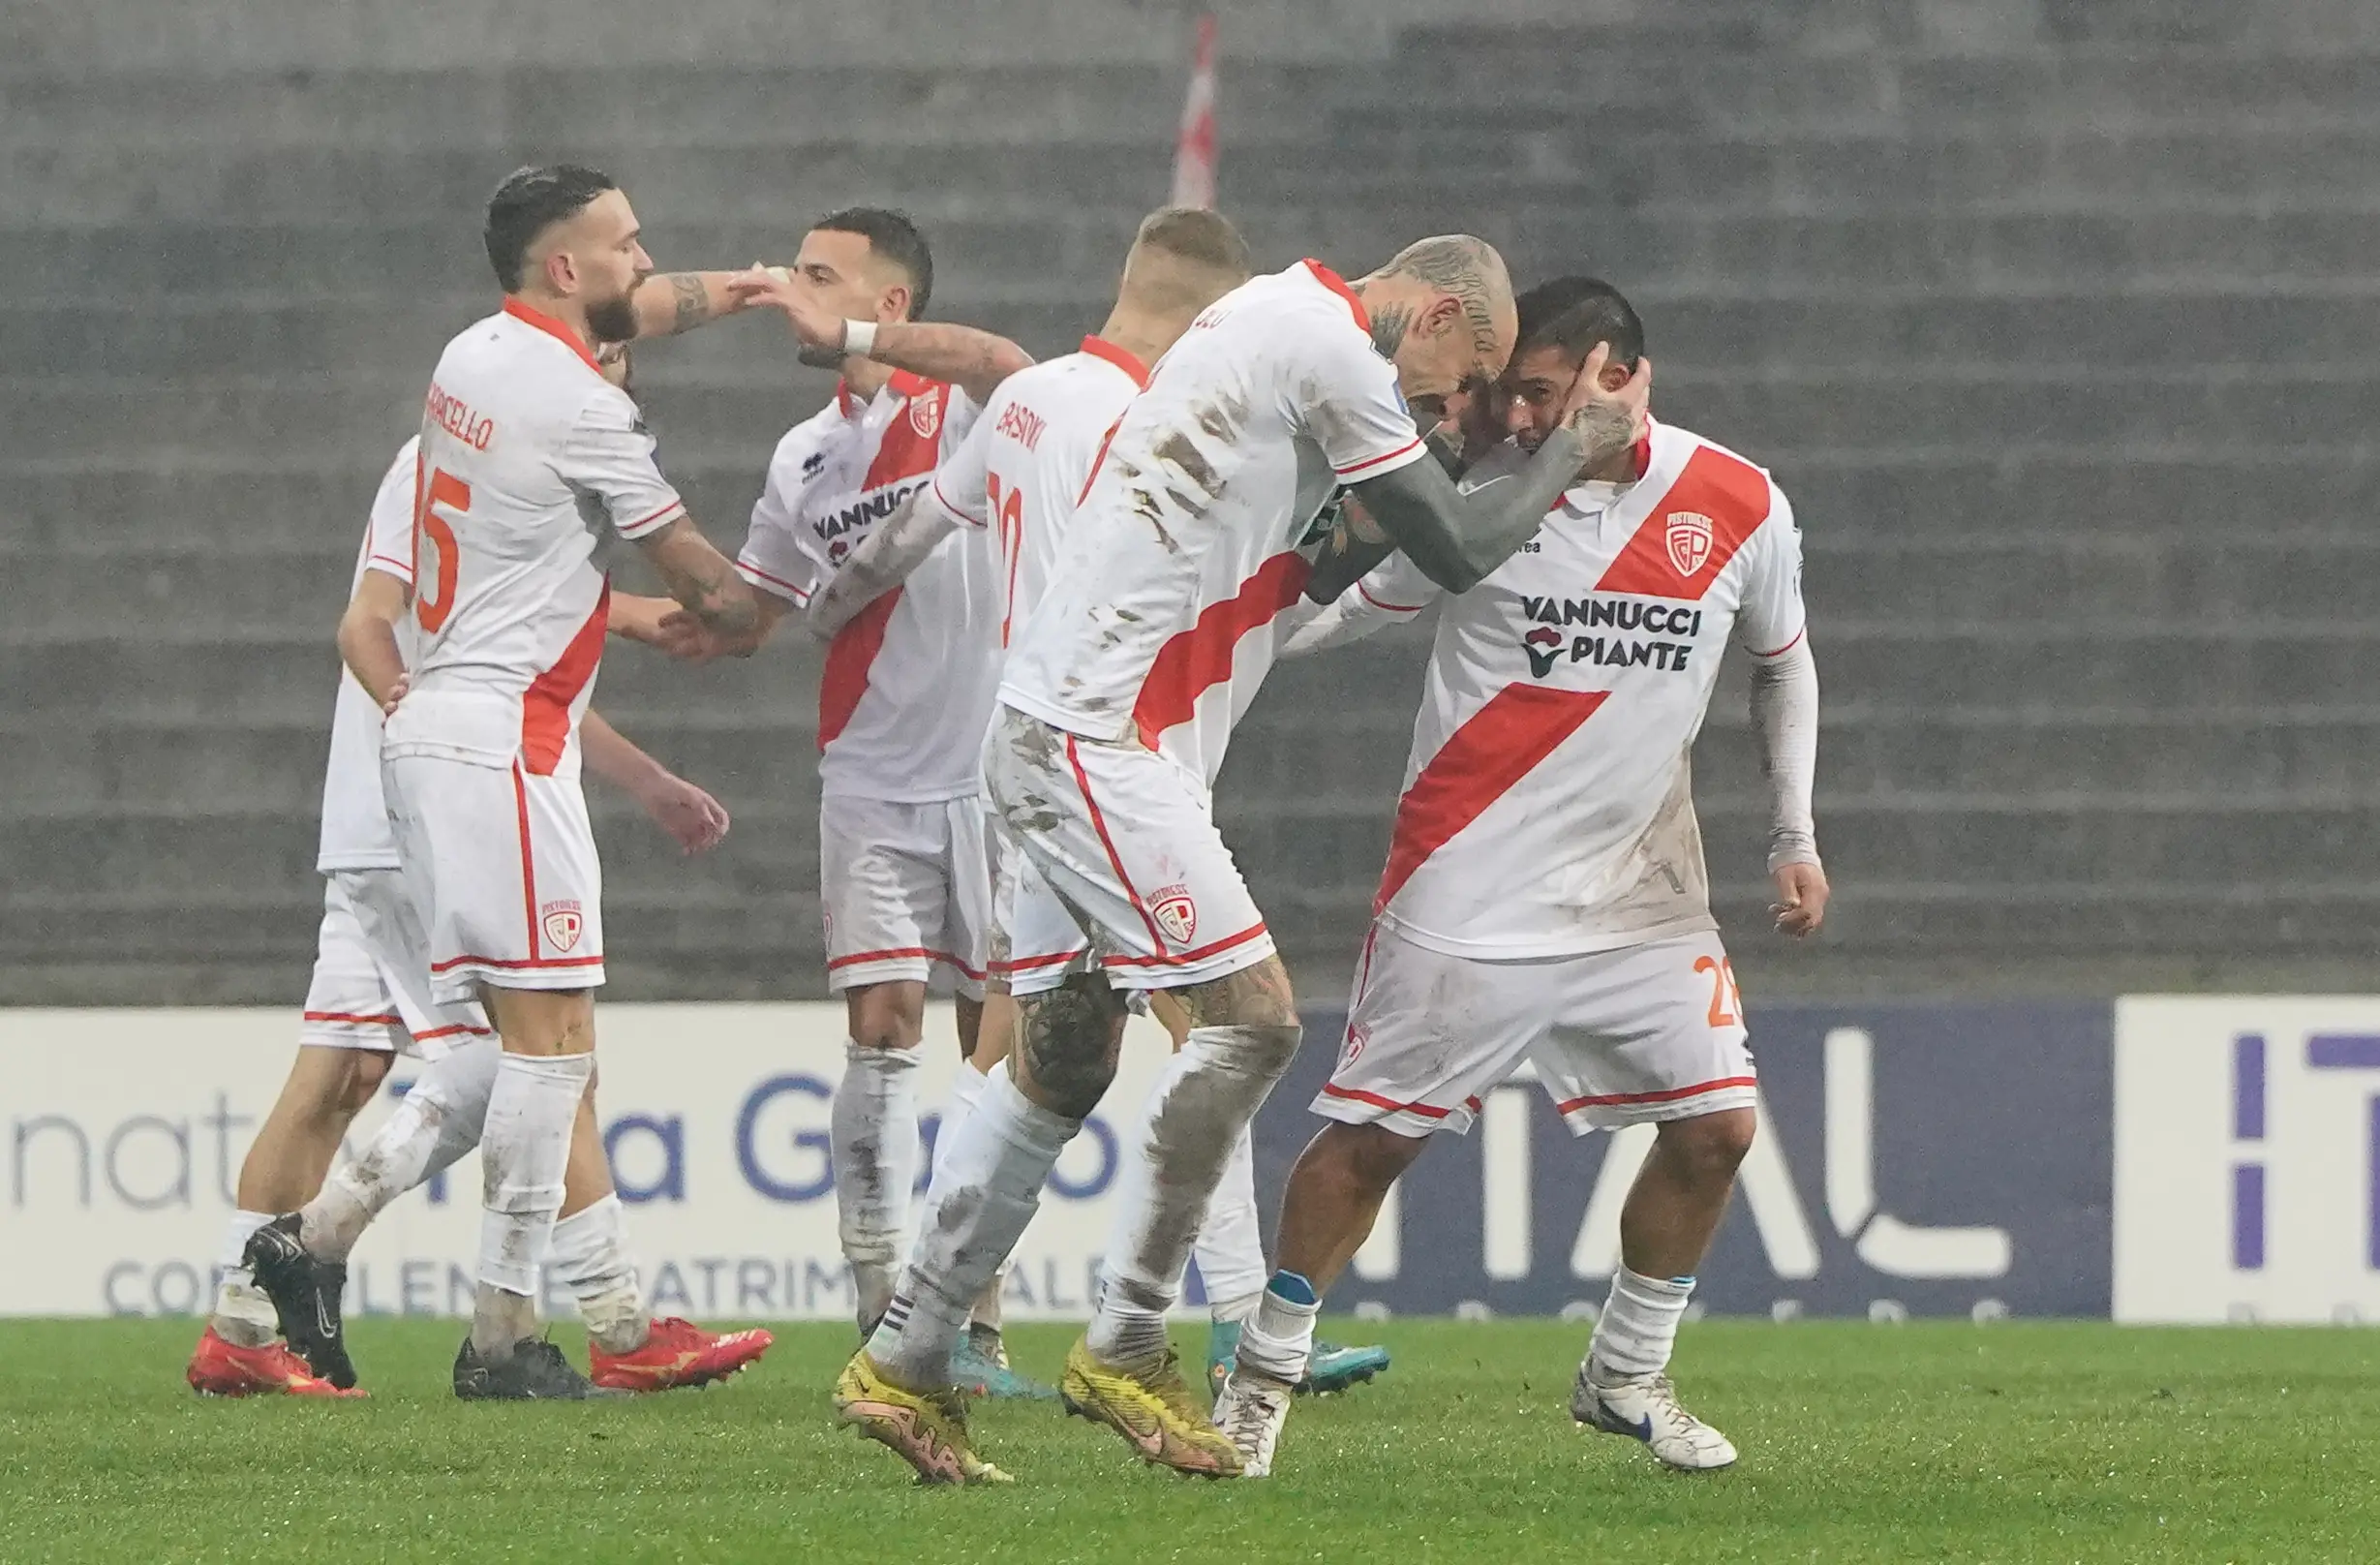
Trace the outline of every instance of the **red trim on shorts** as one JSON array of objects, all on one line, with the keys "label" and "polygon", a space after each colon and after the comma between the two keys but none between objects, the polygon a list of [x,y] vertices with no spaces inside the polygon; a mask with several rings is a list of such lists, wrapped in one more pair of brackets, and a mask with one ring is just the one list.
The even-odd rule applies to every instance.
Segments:
[{"label": "red trim on shorts", "polygon": [[434,1041],[455,1035],[493,1036],[496,1029],[462,1024],[456,1024],[412,1035],[416,1043]]},{"label": "red trim on shorts", "polygon": [[1068,951],[1025,958],[1016,958],[992,962],[990,969],[991,975],[1006,977],[1021,971],[1034,970],[1070,962],[1083,954],[1086,946]]},{"label": "red trim on shorts", "polygon": [[1154,947],[1161,953],[1164,949],[1164,939],[1154,920],[1132,884],[1105,824],[1104,816],[1091,793],[1087,777],[1080,762],[1076,737],[1070,733],[1065,736],[1066,753],[1095,829],[1117,879],[1130,905],[1143,920]]},{"label": "red trim on shorts", "polygon": [[[524,773],[517,760],[512,769],[515,790],[524,894],[525,920],[528,937],[529,966],[536,966],[540,947],[539,923],[530,822]],[[433,972],[442,970],[439,966],[433,966]]]},{"label": "red trim on shorts", "polygon": [[602,368],[579,334],[565,322],[530,306],[515,296],[507,294],[503,300],[502,312],[553,337],[564,344],[592,370],[600,376]]},{"label": "red trim on shorts", "polygon": [[1267,934],[1267,927],[1261,921],[1257,924],[1221,940],[1175,955],[1162,955],[1141,958],[1117,955],[1102,958],[1102,966],[1110,967],[1178,967],[1198,962]]},{"label": "red trim on shorts", "polygon": [[954,967],[969,979],[979,981],[987,975],[951,953],[921,947],[908,947],[865,952],[828,959],[827,967],[830,972],[848,967],[872,962],[922,958]]},{"label": "red trim on shorts", "polygon": [[1557,1113],[1567,1115],[1582,1108],[1662,1103],[1732,1089],[1756,1087],[1756,1077],[1744,1076],[1720,1079],[1692,1086],[1649,1092],[1583,1096],[1556,1104]]},{"label": "red trim on shorts", "polygon": [[362,1026],[378,1026],[402,1025],[402,1018],[394,1014],[366,1014],[304,1011],[301,1018],[305,1023],[349,1024]]},{"label": "red trim on shorts", "polygon": [[1326,1082],[1320,1090],[1327,1096],[1364,1103],[1390,1113],[1407,1113],[1432,1120],[1442,1120],[1453,1113],[1451,1109],[1435,1107],[1419,1103],[1399,1103],[1385,1096],[1358,1089],[1343,1088],[1331,1082]]},{"label": "red trim on shorts", "polygon": [[441,974],[467,965],[507,970],[560,969],[599,966],[605,961],[600,954],[579,957],[516,960],[496,959],[467,953],[433,965],[430,969],[433,974]]},{"label": "red trim on shorts", "polygon": [[606,579],[595,606],[552,666],[534,680],[524,694],[521,750],[530,773],[549,777],[558,770],[570,735],[572,706],[594,679],[601,658],[608,622],[610,584]]}]

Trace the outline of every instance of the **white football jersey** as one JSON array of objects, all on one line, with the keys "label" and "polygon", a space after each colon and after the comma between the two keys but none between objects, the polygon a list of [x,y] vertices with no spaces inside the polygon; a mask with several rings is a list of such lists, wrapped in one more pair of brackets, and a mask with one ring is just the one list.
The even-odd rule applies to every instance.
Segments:
[{"label": "white football jersey", "polygon": [[[324,777],[317,866],[320,873],[398,868],[381,780],[381,711],[354,676],[343,668],[336,693],[328,761]],[[351,587],[351,599],[367,570],[379,570],[411,587],[413,580],[414,488],[419,439],[414,436],[402,446],[376,492]],[[410,669],[418,659],[418,638],[411,615],[393,627],[401,656]]]},{"label": "white football jersey", "polygon": [[[980,529],[947,537],[898,589],[875,598],[838,633],[827,654],[819,690],[818,729],[821,789],[891,802],[921,803],[970,796],[980,788],[980,753],[997,677],[996,638],[1001,603],[991,541]],[[787,433],[777,448],[737,566],[749,583],[803,607],[875,526],[926,482],[973,427],[978,410],[958,387],[901,373],[864,405],[840,385],[828,407]]]},{"label": "white football jersey", "polygon": [[385,753],[436,753],[498,766],[518,760],[534,775],[576,772],[578,722],[593,693],[606,629],[610,582],[596,551],[610,537],[642,539],[685,515],[683,502],[655,466],[653,440],[629,396],[602,379],[593,355],[567,325],[507,297],[503,310],[456,335],[440,358],[426,404],[417,467],[414,608],[422,641],[410,694],[385,725]]},{"label": "white football jersey", "polygon": [[[1416,943],[1446,953],[1498,959],[1574,955],[1714,928],[1690,777],[1690,756],[1729,638],[1759,658],[1788,652],[1804,635],[1800,540],[1788,502],[1764,470],[1690,432],[1656,424],[1640,479],[1627,485],[1582,481],[1562,496],[1534,538],[1471,591],[1444,601],[1375,915]],[[1403,616],[1426,605],[1439,592],[1400,554],[1364,578],[1358,614]],[[1473,476],[1491,480],[1510,449]]]},{"label": "white football jersey", "polygon": [[998,695],[1003,702],[1064,730],[1112,741],[1131,735],[1178,756],[1211,782],[1232,726],[1260,685],[1281,642],[1275,621],[1298,598],[1311,568],[1313,521],[1341,483],[1382,475],[1424,456],[1424,446],[1397,387],[1394,366],[1374,348],[1362,304],[1329,269],[1310,261],[1241,286],[1206,309],[1154,369],[1147,389],[1131,404],[1094,473],[1047,595],[1018,633]]}]

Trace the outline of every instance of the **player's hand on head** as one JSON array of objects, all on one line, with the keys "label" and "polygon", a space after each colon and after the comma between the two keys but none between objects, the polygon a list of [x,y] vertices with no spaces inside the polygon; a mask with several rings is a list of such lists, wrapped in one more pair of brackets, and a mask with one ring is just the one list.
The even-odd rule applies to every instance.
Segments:
[{"label": "player's hand on head", "polygon": [[1822,925],[1831,891],[1822,866],[1810,863],[1792,863],[1780,866],[1772,873],[1779,899],[1770,908],[1775,917],[1775,928],[1781,933],[1799,938],[1816,934]]},{"label": "player's hand on head", "polygon": [[690,855],[710,851],[727,835],[731,819],[723,807],[703,789],[675,776],[668,776],[641,801],[650,816]]},{"label": "player's hand on head", "polygon": [[1601,462],[1634,445],[1644,434],[1648,421],[1652,365],[1649,356],[1640,356],[1630,377],[1616,387],[1606,387],[1604,371],[1611,355],[1608,343],[1598,343],[1581,366],[1565,400],[1564,423],[1585,443],[1589,463]]}]

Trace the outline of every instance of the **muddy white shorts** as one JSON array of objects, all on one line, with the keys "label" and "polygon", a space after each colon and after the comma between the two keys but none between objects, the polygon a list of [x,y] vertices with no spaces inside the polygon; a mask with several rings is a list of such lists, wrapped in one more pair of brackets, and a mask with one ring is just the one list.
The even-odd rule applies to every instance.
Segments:
[{"label": "muddy white shorts", "polygon": [[983,804],[978,796],[920,803],[900,803],[832,793],[822,796],[820,810],[820,864],[830,991],[899,981],[947,981],[959,994],[980,999],[987,962],[992,892]]},{"label": "muddy white shorts", "polygon": [[1024,851],[1009,848],[995,854],[997,872],[991,943],[990,976],[1018,996],[1045,993],[1058,987],[1069,973],[1092,970],[1097,967],[1080,921],[1051,888]]},{"label": "muddy white shorts", "polygon": [[379,1051],[400,1051],[430,1059],[471,1038],[492,1035],[484,1014],[475,1002],[441,1006],[431,996],[427,953],[418,917],[405,892],[401,873],[392,869],[336,871],[325,877],[324,913],[301,1025],[301,1044]]},{"label": "muddy white shorts", "polygon": [[1573,1133],[1638,1122],[1685,1119],[1755,1104],[1756,1082],[1730,966],[1716,933],[1685,935],[1604,952],[1521,961],[1489,961],[1433,951],[1376,922],[1359,965],[1339,1060],[1311,1108],[1320,1116],[1353,1123],[1377,1122],[1405,1135],[1467,1131],[1487,1093],[1528,1059]]},{"label": "muddy white shorts", "polygon": [[404,875],[426,930],[433,997],[443,1005],[469,1001],[479,983],[504,989],[574,990],[604,983],[600,867],[577,773],[535,775],[516,761],[508,769],[432,754],[397,753],[383,758],[383,783]]},{"label": "muddy white shorts", "polygon": [[[1024,854],[1058,906],[1085,938],[1092,959],[1118,989],[1161,989],[1203,984],[1253,967],[1273,954],[1274,944],[1216,827],[1204,781],[1179,762],[1137,743],[1083,739],[1004,706],[996,708],[986,751],[986,782],[1006,850]],[[1011,931],[1012,958],[1045,954],[1024,944],[1028,931]]]}]

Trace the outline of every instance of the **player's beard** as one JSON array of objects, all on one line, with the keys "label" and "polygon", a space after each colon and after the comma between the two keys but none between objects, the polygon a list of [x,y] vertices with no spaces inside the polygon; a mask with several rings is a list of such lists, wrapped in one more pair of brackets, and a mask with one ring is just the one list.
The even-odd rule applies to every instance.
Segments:
[{"label": "player's beard", "polygon": [[587,306],[586,319],[590,330],[598,343],[624,343],[632,341],[638,336],[638,324],[631,292]]}]

